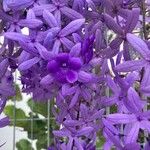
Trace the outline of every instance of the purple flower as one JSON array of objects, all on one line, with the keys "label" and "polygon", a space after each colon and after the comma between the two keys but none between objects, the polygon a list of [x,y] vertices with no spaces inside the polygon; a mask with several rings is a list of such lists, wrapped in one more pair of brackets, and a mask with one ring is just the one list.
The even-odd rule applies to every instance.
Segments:
[{"label": "purple flower", "polygon": [[[43,102],[54,98],[54,104],[52,107],[53,114],[59,127],[57,131],[53,131],[54,135],[54,142],[49,147],[49,149],[65,149],[63,150],[80,149],[93,150],[97,149],[96,144],[99,131],[105,138],[105,143],[102,149],[107,150],[114,148],[120,150],[140,149],[139,145],[142,141],[139,135],[139,131],[143,130],[148,133],[150,132],[150,123],[149,119],[150,111],[143,108],[148,104],[148,97],[150,94],[150,46],[148,39],[147,24],[149,21],[148,15],[149,5],[147,1],[127,0],[70,0],[35,0],[3,0],[0,9],[0,30],[1,34],[0,49],[0,111],[1,114],[7,100],[11,96],[15,95],[13,75],[15,71],[19,71],[19,78],[22,84],[22,92],[32,95],[33,100]],[[6,126],[9,122],[8,117],[0,119],[0,127]],[[149,142],[146,143],[145,149],[149,149]],[[136,33],[142,28],[142,33]],[[145,39],[138,37],[142,35]]]},{"label": "purple flower", "polygon": [[78,72],[81,68],[82,67],[82,63],[80,59],[80,58],[68,56],[70,55],[67,53],[61,53],[57,55],[54,59],[49,61],[47,67],[49,73],[53,76],[54,76],[55,79],[60,82],[63,83],[67,82],[72,83],[76,82],[78,79]]}]

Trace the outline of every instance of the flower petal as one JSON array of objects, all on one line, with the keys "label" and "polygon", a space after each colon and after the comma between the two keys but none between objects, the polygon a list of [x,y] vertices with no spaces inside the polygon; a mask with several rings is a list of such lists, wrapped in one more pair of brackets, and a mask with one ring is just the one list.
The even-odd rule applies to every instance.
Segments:
[{"label": "flower petal", "polygon": [[85,136],[90,134],[94,129],[91,127],[84,127],[78,131],[77,130],[77,134],[75,135],[79,136],[83,136],[84,135]]},{"label": "flower petal", "polygon": [[43,85],[47,85],[52,83],[54,79],[53,78],[52,76],[48,75],[47,75],[41,79],[40,84]]},{"label": "flower petal", "polygon": [[81,14],[74,10],[68,7],[65,6],[60,9],[63,14],[72,19],[80,19],[84,17],[81,15]]},{"label": "flower petal", "polygon": [[122,149],[122,147],[118,138],[113,135],[112,132],[111,132],[106,128],[105,127],[104,131],[107,135],[109,139],[117,148]]},{"label": "flower petal", "polygon": [[81,82],[86,83],[92,81],[92,75],[84,71],[80,71],[78,75],[78,80]]},{"label": "flower petal", "polygon": [[68,38],[62,37],[64,38],[60,38],[61,43],[68,49],[70,50],[70,48],[71,50],[74,45],[74,43],[70,40]]},{"label": "flower petal", "polygon": [[[127,143],[123,149],[124,150],[133,150],[131,149],[136,150],[141,150],[140,145],[137,143],[129,143],[128,145]],[[144,150],[145,150],[145,149],[144,148]],[[148,150],[148,149],[147,148],[147,150]]]},{"label": "flower petal", "polygon": [[40,60],[40,58],[36,57],[33,58],[28,60],[20,64],[18,68],[20,71],[24,71],[30,69],[33,65],[37,64]]},{"label": "flower petal", "polygon": [[133,10],[128,12],[128,15],[125,27],[125,32],[128,33],[133,31],[133,30],[136,26],[138,22],[140,13],[140,9],[138,8],[134,9]]},{"label": "flower petal", "polygon": [[102,107],[103,106],[108,107],[108,106],[112,106],[112,105],[116,104],[116,103],[118,100],[118,96],[112,96],[114,97],[105,98],[101,100]]},{"label": "flower petal", "polygon": [[41,20],[37,19],[21,19],[18,23],[19,25],[23,27],[27,27],[32,29],[37,28],[41,26],[42,26],[43,22]]},{"label": "flower petal", "polygon": [[145,106],[143,105],[142,101],[136,91],[131,87],[130,87],[127,93],[127,99],[125,100],[126,102],[127,109],[128,107],[130,112],[131,111],[133,113],[137,112],[141,112],[143,107]]},{"label": "flower petal", "polygon": [[51,14],[48,10],[44,10],[43,13],[43,17],[48,25],[51,27],[57,27],[58,25],[57,21],[52,13]]},{"label": "flower petal", "polygon": [[60,131],[53,131],[53,133],[55,136],[62,137],[67,137],[71,135],[66,131],[64,130],[65,131],[62,130],[58,130]]},{"label": "flower petal", "polygon": [[57,73],[55,72],[59,71],[60,68],[58,67],[60,67],[58,63],[59,62],[54,61],[56,60],[53,60],[49,61],[49,62],[47,66],[47,70],[51,73]]},{"label": "flower petal", "polygon": [[65,96],[74,94],[76,91],[78,86],[70,86],[69,84],[65,84],[63,85],[62,86],[62,95]]},{"label": "flower petal", "polygon": [[136,121],[136,119],[135,115],[125,114],[121,114],[117,113],[115,114],[110,114],[106,116],[108,117],[106,117],[108,121],[110,121],[114,124],[126,124],[131,123]]},{"label": "flower petal", "polygon": [[80,90],[78,89],[77,88],[76,92],[71,100],[69,107],[70,109],[74,107],[76,104],[79,98]]},{"label": "flower petal", "polygon": [[77,44],[73,46],[70,52],[70,56],[74,57],[78,57],[81,51],[81,43],[77,43]]},{"label": "flower petal", "polygon": [[140,122],[140,128],[143,128],[141,129],[148,131],[146,132],[150,133],[150,121],[144,120]]},{"label": "flower petal", "polygon": [[56,6],[52,4],[43,4],[41,5],[37,5],[33,7],[33,10],[36,16],[42,16],[43,15],[43,11],[46,10],[47,10],[51,12],[55,10],[56,8]]},{"label": "flower petal", "polygon": [[2,128],[8,125],[9,125],[10,122],[8,117],[4,117],[6,118],[0,119],[0,128]]},{"label": "flower petal", "polygon": [[[141,91],[145,92],[145,88],[146,90],[147,88],[146,92],[148,90],[147,87],[149,87],[150,83],[150,69],[149,64],[145,67],[144,72],[144,73],[141,84]],[[150,92],[150,87],[149,89]]]},{"label": "flower petal", "polygon": [[145,59],[148,60],[150,60],[150,51],[146,43],[141,39],[135,35],[128,33],[127,36],[126,35],[128,41],[132,46],[135,50],[136,51]]},{"label": "flower petal", "polygon": [[51,60],[54,56],[54,54],[46,49],[44,46],[39,43],[36,43],[35,46],[37,49],[41,57],[46,60]]},{"label": "flower petal", "polygon": [[8,59],[7,58],[1,61],[3,62],[0,62],[0,79],[4,76],[6,72],[9,65]]},{"label": "flower petal", "polygon": [[108,27],[108,28],[112,29],[115,33],[122,34],[123,32],[123,31],[119,25],[115,22],[114,18],[113,18],[109,15],[107,14],[102,15],[104,16],[104,20],[106,24]]},{"label": "flower petal", "polygon": [[52,51],[54,54],[58,54],[59,52],[61,43],[60,40],[56,40],[53,46]]},{"label": "flower petal", "polygon": [[76,71],[70,70],[69,70],[66,75],[66,78],[69,83],[73,83],[77,81],[78,79],[78,75]]},{"label": "flower petal", "polygon": [[11,40],[18,41],[18,42],[21,41],[25,42],[29,42],[30,38],[26,35],[20,34],[22,33],[10,32],[6,32],[4,35],[5,37]]},{"label": "flower petal", "polygon": [[75,70],[79,70],[81,67],[82,63],[80,58],[72,57],[71,59],[70,57],[68,64],[70,68],[71,69]]},{"label": "flower petal", "polygon": [[79,19],[75,20],[71,22],[65,27],[60,31],[59,35],[62,37],[66,36],[72,33],[73,33],[81,28],[81,26],[85,23],[85,19]]},{"label": "flower petal", "polygon": [[134,124],[131,129],[126,138],[125,142],[126,144],[131,143],[132,143],[136,142],[138,137],[140,126],[139,122],[138,122],[134,123]]},{"label": "flower petal", "polygon": [[115,67],[115,70],[119,72],[129,72],[139,70],[141,70],[143,66],[144,67],[146,65],[146,61],[142,60],[132,60],[130,61],[125,61],[124,63],[120,64]]},{"label": "flower petal", "polygon": [[16,10],[20,10],[28,7],[34,3],[34,0],[21,0],[23,1],[17,0],[12,0],[14,1],[10,1],[8,4],[9,8]]}]

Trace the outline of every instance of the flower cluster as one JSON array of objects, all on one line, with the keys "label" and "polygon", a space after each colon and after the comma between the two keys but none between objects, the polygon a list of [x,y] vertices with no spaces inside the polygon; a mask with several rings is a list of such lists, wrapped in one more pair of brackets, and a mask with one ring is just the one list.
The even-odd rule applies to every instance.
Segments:
[{"label": "flower cluster", "polygon": [[[96,150],[97,133],[99,132],[105,137],[104,150],[109,150],[113,147],[119,150],[139,150],[142,143],[141,135],[145,135],[144,133],[150,133],[150,110],[145,109],[148,105],[148,97],[150,94],[150,44],[148,32],[147,22],[149,22],[149,14],[150,2],[145,0],[144,1],[136,0],[12,0],[2,0],[0,11],[1,27],[1,36],[4,40],[0,48],[0,102],[2,110],[7,98],[15,93],[13,86],[13,74],[17,69],[20,73],[20,80],[22,84],[22,91],[28,94],[32,94],[34,100],[43,102],[54,98],[53,114],[61,130],[53,131],[55,138],[54,143],[49,148],[49,150],[75,150]],[[6,124],[6,117],[0,121],[0,128]],[[145,150],[150,149],[150,144],[148,140],[144,146]],[[109,106],[110,112],[106,111]],[[142,32],[138,32],[142,27]]]}]

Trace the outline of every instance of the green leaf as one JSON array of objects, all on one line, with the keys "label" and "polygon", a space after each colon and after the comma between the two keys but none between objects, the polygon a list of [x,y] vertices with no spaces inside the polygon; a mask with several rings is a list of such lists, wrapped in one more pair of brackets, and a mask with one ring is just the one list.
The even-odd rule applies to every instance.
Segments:
[{"label": "green leaf", "polygon": [[[5,115],[9,116],[9,118],[14,120],[14,116],[16,119],[16,120],[21,119],[21,120],[26,119],[27,119],[27,117],[25,113],[22,109],[16,108],[15,109],[14,105],[9,105],[5,107],[4,111]],[[26,122],[24,121],[16,121],[15,125],[16,123],[16,126],[20,127],[24,127],[26,124]],[[14,123],[14,121],[13,122],[12,120],[10,125],[13,125]]]},{"label": "green leaf", "polygon": [[20,141],[16,143],[16,146],[18,150],[35,150],[32,148],[32,144],[28,141],[29,140],[24,139],[20,140]]},{"label": "green leaf", "polygon": [[[25,127],[24,126],[24,131],[27,131],[28,135],[28,138],[31,139],[36,139],[40,138],[40,135],[44,133],[46,133],[47,129],[46,128],[47,125],[46,120],[34,120],[34,118],[38,119],[40,118],[36,115],[34,116],[33,117],[33,123],[32,121],[33,125],[32,123],[33,127],[32,131],[31,129],[31,121],[28,121]],[[34,135],[31,135],[31,131],[32,133]]]},{"label": "green leaf", "polygon": [[103,137],[102,133],[98,133],[100,134],[96,137],[98,137],[96,144],[97,149],[98,148],[102,148],[105,142],[105,138]]},{"label": "green leaf", "polygon": [[28,105],[32,111],[38,114],[40,114],[44,116],[45,117],[47,117],[47,103],[44,103],[36,102],[31,99],[28,100]]},{"label": "green leaf", "polygon": [[41,134],[36,143],[37,150],[40,150],[44,148],[45,150],[47,147],[47,134]]},{"label": "green leaf", "polygon": [[23,99],[22,96],[22,95],[19,85],[16,84],[15,87],[16,92],[15,96],[8,98],[13,101],[15,101],[13,100],[20,101]]}]

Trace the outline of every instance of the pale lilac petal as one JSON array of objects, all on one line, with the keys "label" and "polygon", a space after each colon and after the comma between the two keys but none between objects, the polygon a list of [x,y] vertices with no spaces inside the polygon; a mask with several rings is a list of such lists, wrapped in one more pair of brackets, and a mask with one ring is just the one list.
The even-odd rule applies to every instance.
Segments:
[{"label": "pale lilac petal", "polygon": [[84,17],[81,15],[81,14],[74,10],[68,7],[65,6],[60,9],[63,14],[72,19],[80,19]]},{"label": "pale lilac petal", "polygon": [[37,49],[41,57],[46,60],[50,60],[54,57],[53,53],[49,51],[42,45],[38,43],[36,43],[35,46]]},{"label": "pale lilac petal", "polygon": [[75,140],[71,137],[69,137],[69,139],[68,143],[66,147],[66,150],[71,150],[72,148],[73,142]]},{"label": "pale lilac petal", "polygon": [[70,48],[71,50],[74,45],[74,43],[70,40],[67,38],[64,37],[60,39],[61,43],[68,49],[70,50]]},{"label": "pale lilac petal", "polygon": [[34,0],[20,0],[22,1],[18,0],[12,0],[14,1],[10,1],[8,4],[9,8],[16,10],[20,10],[25,8],[28,7],[34,3]]},{"label": "pale lilac petal", "polygon": [[102,32],[100,29],[97,29],[96,32],[96,39],[95,37],[96,41],[96,46],[95,47],[98,52],[102,47],[102,43],[103,39],[102,35],[103,37]]},{"label": "pale lilac petal", "polygon": [[85,136],[90,134],[94,129],[91,127],[84,127],[78,131],[77,130],[77,134],[75,135],[79,136],[83,136],[84,135]]},{"label": "pale lilac petal", "polygon": [[75,93],[78,87],[79,86],[70,86],[69,84],[65,84],[63,85],[62,86],[62,95],[67,96],[67,95],[71,95]]},{"label": "pale lilac petal", "polygon": [[86,0],[87,4],[88,2],[88,7],[92,9],[94,11],[96,11],[96,6],[92,0]]},{"label": "pale lilac petal", "polygon": [[81,104],[80,106],[81,116],[83,119],[86,119],[88,114],[88,110],[89,111],[86,105],[85,104]]},{"label": "pale lilac petal", "polygon": [[34,11],[31,9],[29,9],[27,13],[27,19],[35,19],[36,17]]},{"label": "pale lilac petal", "polygon": [[128,144],[129,143],[133,143],[137,141],[138,136],[140,127],[140,123],[139,122],[135,122],[137,123],[134,123],[130,131],[127,135],[125,143]]},{"label": "pale lilac petal", "polygon": [[49,32],[46,36],[44,40],[44,45],[43,43],[44,47],[46,47],[47,49],[51,49],[51,48],[55,40],[55,35],[51,32]]},{"label": "pale lilac petal", "polygon": [[89,82],[92,80],[92,75],[84,71],[80,71],[78,75],[78,79],[79,81],[84,83]]},{"label": "pale lilac petal", "polygon": [[1,61],[3,62],[0,62],[0,79],[4,76],[6,72],[9,65],[9,62],[7,58]]},{"label": "pale lilac petal", "polygon": [[60,10],[56,10],[54,13],[54,15],[57,21],[58,26],[61,27],[61,14]]},{"label": "pale lilac petal", "polygon": [[5,100],[7,99],[1,99],[0,102],[0,114],[1,114],[5,106],[7,101]]},{"label": "pale lilac petal", "polygon": [[75,120],[67,120],[63,122],[64,125],[68,127],[72,127],[79,126],[83,125],[83,122]]},{"label": "pale lilac petal", "polygon": [[128,107],[130,107],[131,112],[134,112],[132,113],[137,112],[143,111],[142,110],[142,109],[144,106],[141,99],[140,98],[137,92],[131,87],[130,87],[128,91],[127,96],[128,99],[126,101]]},{"label": "pale lilac petal", "polygon": [[23,62],[28,60],[29,58],[30,60],[30,54],[28,52],[24,51],[23,51],[19,57],[18,60],[18,64],[24,63]]},{"label": "pale lilac petal", "polygon": [[106,79],[108,85],[115,94],[119,93],[120,91],[120,89],[119,88],[110,76],[107,76]]},{"label": "pale lilac petal", "polygon": [[150,121],[144,120],[140,122],[140,128],[143,128],[141,129],[148,131],[146,132],[150,133]]},{"label": "pale lilac petal", "polygon": [[37,64],[40,60],[40,58],[36,57],[33,58],[28,60],[20,64],[18,68],[21,72],[22,71],[30,69],[33,65]]},{"label": "pale lilac petal", "polygon": [[110,16],[106,14],[104,14],[104,20],[105,22],[108,27],[108,28],[112,29],[115,33],[122,34],[123,32],[120,26],[115,22],[114,18],[113,18]]},{"label": "pale lilac petal", "polygon": [[148,110],[143,112],[142,112],[141,116],[145,118],[146,119],[150,119],[150,110]]},{"label": "pale lilac petal", "polygon": [[60,31],[59,35],[62,37],[66,36],[72,33],[73,33],[81,28],[81,26],[85,23],[85,19],[79,19],[75,20],[71,22],[65,27]]},{"label": "pale lilac petal", "polygon": [[114,97],[105,98],[104,97],[101,101],[102,106],[109,107],[107,106],[111,106],[115,104],[116,104],[116,103],[118,100],[118,96],[112,96]]},{"label": "pale lilac petal", "polygon": [[59,52],[61,43],[60,40],[56,40],[53,46],[52,51],[54,54],[58,54]]},{"label": "pale lilac petal", "polygon": [[43,22],[41,20],[37,19],[21,19],[18,24],[23,27],[27,27],[32,29],[37,28],[41,26],[42,26]]},{"label": "pale lilac petal", "polygon": [[141,70],[143,66],[144,67],[146,64],[147,63],[143,60],[132,60],[130,61],[125,61],[124,63],[120,64],[115,67],[115,70],[119,72],[129,72],[139,70]]},{"label": "pale lilac petal", "polygon": [[69,55],[75,57],[79,56],[79,55],[81,51],[81,43],[77,43],[77,44],[73,46],[69,54],[71,54]]},{"label": "pale lilac petal", "polygon": [[57,27],[58,25],[57,21],[52,13],[51,14],[48,10],[44,10],[43,13],[43,17],[48,25],[51,27]]},{"label": "pale lilac petal", "polygon": [[48,85],[52,83],[54,79],[51,75],[47,75],[41,79],[40,84],[43,85]]},{"label": "pale lilac petal", "polygon": [[29,42],[30,38],[26,35],[20,34],[22,33],[10,32],[6,32],[4,35],[5,37],[11,40],[18,41],[18,42],[21,41],[25,42]]},{"label": "pale lilac petal", "polygon": [[128,33],[126,37],[127,37],[127,40],[135,50],[136,51],[141,55],[142,55],[143,58],[147,60],[150,60],[150,51],[146,43],[141,39],[140,38],[133,34]]},{"label": "pale lilac petal", "polygon": [[150,69],[149,65],[147,65],[144,70],[144,73],[141,84],[141,91],[145,91],[145,87],[146,89],[150,84]]},{"label": "pale lilac petal", "polygon": [[104,127],[110,130],[111,132],[117,134],[115,135],[119,135],[119,131],[111,124],[112,123],[107,120],[103,118],[102,121],[104,125]]},{"label": "pale lilac petal", "polygon": [[139,20],[140,10],[139,8],[136,8],[131,11],[129,12],[128,13],[127,21],[125,27],[125,32],[128,33],[133,31],[133,30],[136,26]]},{"label": "pale lilac petal", "polygon": [[141,150],[140,145],[139,144],[135,142],[136,143],[132,143],[126,144],[124,148],[122,149],[125,150],[133,150],[131,149],[136,150]]},{"label": "pale lilac petal", "polygon": [[137,120],[135,116],[136,115],[125,114],[121,114],[117,113],[115,114],[111,114],[107,115],[107,120],[112,122],[114,124],[122,124],[120,123],[125,124],[126,124],[134,122]]},{"label": "pale lilac petal", "polygon": [[92,121],[93,120],[102,118],[102,114],[103,115],[105,110],[103,109],[102,109],[98,111],[92,115],[92,116],[88,119]]},{"label": "pale lilac petal", "polygon": [[112,132],[111,132],[106,128],[105,127],[104,131],[107,135],[109,139],[117,148],[122,149],[122,145],[120,143],[119,139],[112,134]]},{"label": "pale lilac petal", "polygon": [[62,137],[67,137],[71,135],[67,132],[62,130],[58,130],[60,131],[53,131],[53,133],[55,136]]},{"label": "pale lilac petal", "polygon": [[78,89],[77,88],[76,92],[72,98],[69,106],[70,109],[74,107],[76,104],[79,98],[80,90]]},{"label": "pale lilac petal", "polygon": [[76,146],[78,150],[84,150],[82,144],[81,146],[81,142],[78,140],[80,139],[74,138],[75,143],[75,147]]},{"label": "pale lilac petal", "polygon": [[9,125],[10,121],[8,117],[4,117],[6,118],[0,119],[0,128],[2,128],[8,125]]},{"label": "pale lilac petal", "polygon": [[50,11],[51,12],[55,10],[56,8],[56,6],[52,4],[41,4],[43,5],[38,5],[34,7],[33,6],[33,10],[36,16],[42,16],[43,15],[43,11],[46,10]]}]

